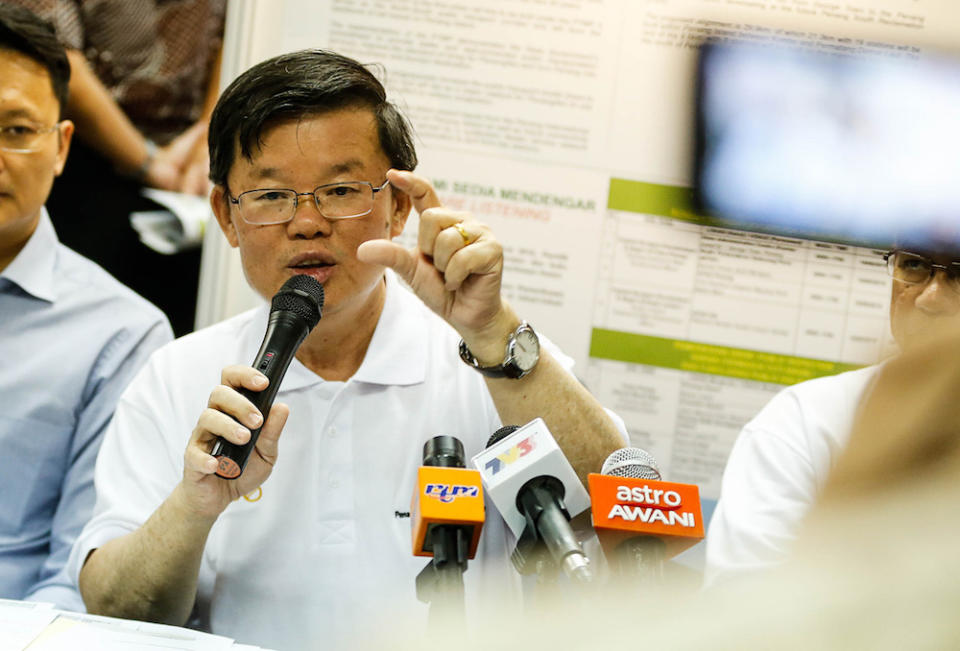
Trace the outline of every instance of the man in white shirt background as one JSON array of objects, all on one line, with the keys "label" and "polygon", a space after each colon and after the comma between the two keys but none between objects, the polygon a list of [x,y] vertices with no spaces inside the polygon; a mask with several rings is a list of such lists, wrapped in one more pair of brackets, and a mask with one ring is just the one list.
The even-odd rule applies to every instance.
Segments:
[{"label": "man in white shirt background", "polygon": [[[788,556],[807,512],[819,496],[839,454],[845,449],[862,400],[867,396],[879,367],[874,366],[842,374],[813,380],[784,389],[742,430],[731,452],[723,477],[720,499],[708,530],[705,581],[715,585],[729,578],[776,566]],[[955,246],[925,243],[912,246],[905,237],[902,246],[886,254],[887,269],[893,279],[890,312],[891,332],[901,350],[910,350],[923,343],[939,329],[960,327],[960,259]],[[905,403],[902,408],[909,414],[913,406]]]},{"label": "man in white shirt background", "polygon": [[[537,336],[500,296],[503,248],[487,227],[471,215],[444,209],[430,184],[410,171],[417,165],[410,130],[374,76],[357,61],[315,49],[276,57],[244,72],[221,96],[210,124],[212,206],[229,244],[239,248],[247,282],[266,299],[294,274],[309,274],[325,285],[324,315],[296,354],[244,473],[233,482],[219,478],[210,449],[217,436],[242,444],[262,418],[236,389],[263,390],[264,377],[244,364],[254,356],[268,317],[264,306],[178,340],[154,357],[122,399],[97,467],[98,506],[71,556],[70,570],[93,612],[183,624],[193,613],[202,625],[247,642],[283,648],[348,646],[357,632],[386,618],[422,627],[426,607],[415,600],[414,578],[424,562],[410,555],[410,522],[404,519],[424,441],[440,433],[459,437],[471,457],[501,424],[521,424],[542,416],[582,480],[627,440],[623,429],[572,376],[570,360],[544,339],[538,357],[521,359],[509,352],[512,340]],[[490,517],[477,559],[466,572],[467,605],[508,600],[517,587],[502,522]],[[388,241],[400,233],[412,206],[420,215],[418,245],[410,251]]]}]

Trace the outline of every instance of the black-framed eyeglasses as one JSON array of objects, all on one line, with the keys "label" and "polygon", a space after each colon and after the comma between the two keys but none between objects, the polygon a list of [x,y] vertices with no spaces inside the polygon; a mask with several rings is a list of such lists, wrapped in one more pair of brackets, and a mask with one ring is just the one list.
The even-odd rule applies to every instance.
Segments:
[{"label": "black-framed eyeglasses", "polygon": [[48,127],[43,127],[27,124],[12,124],[0,125],[0,151],[11,153],[32,153],[40,150],[43,146],[42,140],[45,135],[58,131],[62,121]]},{"label": "black-framed eyeglasses", "polygon": [[276,188],[256,189],[243,192],[235,198],[228,194],[229,201],[238,206],[239,215],[245,222],[255,225],[269,225],[285,223],[293,219],[301,196],[313,196],[318,212],[328,220],[338,220],[362,217],[372,212],[377,193],[384,189],[390,182],[386,180],[378,187],[368,182],[359,181],[335,183],[320,185],[310,192],[298,192],[292,189]]},{"label": "black-framed eyeglasses", "polygon": [[931,280],[938,269],[943,270],[946,277],[946,284],[956,292],[960,294],[960,261],[953,261],[945,265],[935,263],[928,257],[907,251],[893,250],[884,255],[887,270],[889,275],[896,280],[908,284],[925,284]]}]

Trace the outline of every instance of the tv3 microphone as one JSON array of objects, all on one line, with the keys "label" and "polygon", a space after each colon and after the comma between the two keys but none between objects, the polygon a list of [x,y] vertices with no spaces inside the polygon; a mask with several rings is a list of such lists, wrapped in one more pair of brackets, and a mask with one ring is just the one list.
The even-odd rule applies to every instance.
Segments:
[{"label": "tv3 microphone", "polygon": [[[324,301],[324,290],[322,285],[310,275],[297,274],[288,279],[272,299],[268,323],[263,341],[252,366],[268,378],[269,384],[263,391],[253,391],[240,387],[237,391],[252,402],[266,420],[283,378],[288,367],[301,343],[321,318]],[[262,429],[262,425],[251,432],[249,441],[241,446],[218,437],[210,454],[219,460],[215,474],[226,479],[235,479],[241,475]]]},{"label": "tv3 microphone", "polygon": [[663,482],[653,456],[638,448],[624,448],[611,454],[603,464],[601,474],[591,473],[588,477],[594,527],[608,562],[623,575],[646,578],[659,578],[662,572],[662,561],[672,557],[702,540],[704,535],[698,485]]},{"label": "tv3 microphone", "polygon": [[568,521],[589,508],[589,496],[542,419],[538,418],[521,427],[504,427],[492,436],[486,449],[472,458],[472,463],[481,473],[485,489],[518,541],[511,558],[520,574],[532,574],[542,557],[544,546],[552,559],[571,579],[581,582],[593,581],[590,563]]}]

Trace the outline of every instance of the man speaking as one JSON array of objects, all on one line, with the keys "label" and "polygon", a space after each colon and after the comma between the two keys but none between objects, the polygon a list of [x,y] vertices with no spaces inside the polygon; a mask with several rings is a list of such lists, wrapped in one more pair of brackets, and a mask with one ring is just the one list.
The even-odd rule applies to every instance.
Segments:
[{"label": "man speaking", "polygon": [[[503,423],[523,423],[542,416],[582,479],[624,442],[622,430],[569,372],[570,360],[537,335],[501,297],[502,247],[487,227],[472,216],[443,208],[429,182],[413,174],[416,158],[409,128],[372,74],[357,62],[330,52],[312,50],[283,55],[257,65],[236,79],[221,97],[210,122],[212,206],[228,242],[239,249],[247,282],[268,299],[293,275],[305,273],[324,284],[323,317],[301,345],[270,412],[261,416],[239,390],[263,391],[266,379],[245,363],[253,358],[267,323],[266,306],[180,339],[157,353],[122,398],[97,465],[97,510],[73,550],[70,567],[91,612],[180,624],[194,616],[201,625],[246,642],[281,648],[349,646],[352,636],[388,619],[393,625],[422,625],[428,609],[415,599],[415,577],[424,562],[410,553],[409,504],[423,441],[441,433],[462,439],[468,456],[482,449],[488,436]],[[466,576],[468,612],[480,595],[500,602],[516,590],[502,524],[486,528],[477,557]],[[262,424],[261,433],[243,473],[233,481],[216,476],[217,460],[209,454],[216,437],[241,445]],[[409,251],[389,241],[401,232],[411,206],[421,214],[417,246]]]}]

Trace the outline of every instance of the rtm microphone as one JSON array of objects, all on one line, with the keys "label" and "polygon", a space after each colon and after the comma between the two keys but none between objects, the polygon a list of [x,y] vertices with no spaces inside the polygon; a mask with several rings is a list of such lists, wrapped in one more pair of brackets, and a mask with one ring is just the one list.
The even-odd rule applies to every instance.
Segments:
[{"label": "rtm microphone", "polygon": [[416,593],[419,600],[431,604],[431,619],[442,615],[448,625],[454,617],[459,621],[463,616],[464,606],[463,573],[467,567],[467,561],[475,556],[485,516],[483,491],[479,471],[465,468],[463,444],[456,437],[440,435],[426,441],[423,450],[423,464],[418,470],[417,483],[411,506],[413,555],[433,558],[416,577]]},{"label": "rtm microphone", "polygon": [[603,464],[602,474],[591,473],[588,477],[594,527],[611,567],[623,578],[657,583],[662,579],[663,561],[694,545],[704,537],[698,486],[661,481],[657,463],[650,454],[640,448],[624,448],[611,454]]},{"label": "rtm microphone", "polygon": [[[284,375],[298,348],[304,339],[321,318],[324,301],[324,291],[322,285],[311,276],[299,274],[288,279],[273,298],[266,332],[253,366],[270,380],[267,388],[259,392],[241,388],[237,390],[252,402],[266,420]],[[245,444],[240,446],[218,437],[210,454],[218,459],[217,475],[227,479],[240,477],[259,436],[262,426],[251,431],[250,440]]]},{"label": "rtm microphone", "polygon": [[518,540],[517,546],[512,555],[513,564],[521,574],[534,573],[543,558],[543,547],[569,578],[579,582],[590,582],[594,578],[589,562],[569,523],[570,519],[589,508],[589,496],[543,421],[538,418],[522,427],[510,426],[502,428],[491,437],[485,450],[472,458],[473,465],[481,472],[485,489]]},{"label": "rtm microphone", "polygon": [[481,477],[478,471],[465,468],[463,445],[455,436],[436,436],[425,443],[423,451],[423,464],[418,471],[417,484],[412,506],[413,555],[433,557],[434,564],[443,567],[449,562],[465,570],[467,560],[474,558],[485,516]]}]

